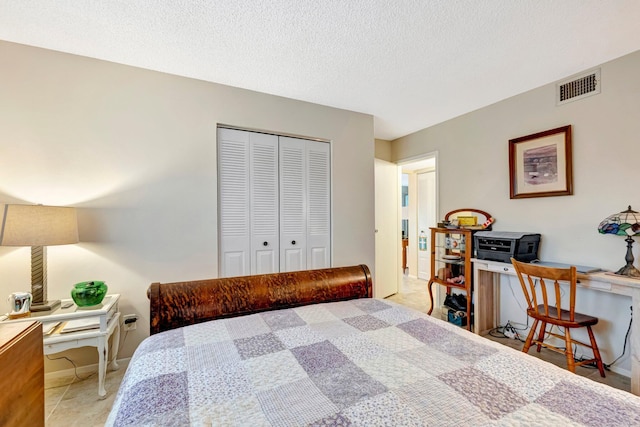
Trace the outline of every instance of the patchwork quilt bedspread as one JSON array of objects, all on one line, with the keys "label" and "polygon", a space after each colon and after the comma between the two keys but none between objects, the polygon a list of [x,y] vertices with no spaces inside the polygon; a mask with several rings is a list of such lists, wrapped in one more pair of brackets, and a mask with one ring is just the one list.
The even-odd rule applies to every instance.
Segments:
[{"label": "patchwork quilt bedspread", "polygon": [[360,299],[351,301],[320,304],[207,322],[161,333],[147,338],[132,357],[106,425],[291,426],[483,426],[506,425],[587,426],[640,426],[640,397],[581,377],[530,356],[475,335],[435,318],[386,300]]}]

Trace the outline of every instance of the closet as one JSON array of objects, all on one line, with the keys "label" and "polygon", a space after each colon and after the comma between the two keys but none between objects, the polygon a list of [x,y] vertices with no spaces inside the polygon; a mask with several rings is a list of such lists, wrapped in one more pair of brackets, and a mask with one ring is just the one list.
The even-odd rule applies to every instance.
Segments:
[{"label": "closet", "polygon": [[249,275],[330,267],[330,144],[325,142],[226,128],[217,128],[218,163],[219,251],[220,277]]}]

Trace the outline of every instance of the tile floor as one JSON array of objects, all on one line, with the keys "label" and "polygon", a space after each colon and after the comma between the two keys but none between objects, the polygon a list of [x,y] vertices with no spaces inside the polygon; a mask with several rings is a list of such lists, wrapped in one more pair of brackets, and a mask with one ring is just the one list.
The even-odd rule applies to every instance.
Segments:
[{"label": "tile floor", "polygon": [[[127,363],[119,362],[120,370],[107,372],[106,381],[107,397],[101,401],[97,396],[97,374],[90,375],[87,379],[79,380],[75,377],[45,381],[45,414],[47,427],[74,427],[103,426],[114,400],[119,386],[127,367]],[[425,281],[405,277],[399,293],[388,298],[389,299],[423,312],[427,312],[430,305]],[[578,366],[577,373],[595,380],[609,384],[613,387],[628,391],[630,390],[630,378],[608,371],[606,379],[601,378],[597,370]],[[542,349],[541,354],[531,350],[530,354],[560,366],[567,366],[563,355]],[[485,337],[517,349],[522,349],[522,343],[516,340],[504,338],[496,338],[488,335]]]},{"label": "tile floor", "polygon": [[115,371],[108,371],[105,380],[105,386],[107,393],[105,399],[99,399],[98,394],[98,382],[97,373],[89,374],[77,374],[82,380],[73,376],[64,378],[50,379],[45,379],[45,427],[80,427],[103,426],[107,418],[120,384],[128,365],[128,361],[119,361],[119,369]]}]

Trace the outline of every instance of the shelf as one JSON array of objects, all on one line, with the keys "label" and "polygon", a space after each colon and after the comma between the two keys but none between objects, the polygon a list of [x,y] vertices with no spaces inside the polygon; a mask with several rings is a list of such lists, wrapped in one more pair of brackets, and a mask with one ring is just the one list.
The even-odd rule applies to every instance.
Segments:
[{"label": "shelf", "polygon": [[465,279],[465,283],[459,284],[461,283],[454,283],[448,282],[445,280],[440,279],[436,277],[432,279],[434,283],[437,283],[443,286],[452,287],[460,289],[466,289],[467,284]]},{"label": "shelf", "polygon": [[447,264],[459,265],[463,265],[465,264],[465,260],[464,259],[460,259],[454,260],[446,259],[436,258],[435,262],[439,262]]}]

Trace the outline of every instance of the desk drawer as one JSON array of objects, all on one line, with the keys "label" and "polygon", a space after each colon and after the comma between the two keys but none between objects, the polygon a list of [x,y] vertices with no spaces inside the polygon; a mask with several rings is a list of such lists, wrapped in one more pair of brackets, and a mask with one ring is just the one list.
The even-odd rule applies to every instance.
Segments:
[{"label": "desk drawer", "polygon": [[489,271],[515,275],[516,274],[515,270],[513,266],[509,264],[500,265],[494,264],[488,264],[487,266]]}]

